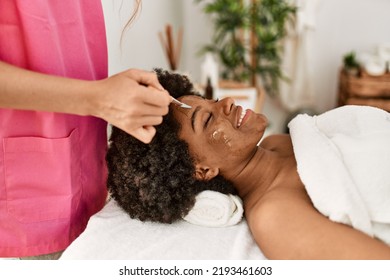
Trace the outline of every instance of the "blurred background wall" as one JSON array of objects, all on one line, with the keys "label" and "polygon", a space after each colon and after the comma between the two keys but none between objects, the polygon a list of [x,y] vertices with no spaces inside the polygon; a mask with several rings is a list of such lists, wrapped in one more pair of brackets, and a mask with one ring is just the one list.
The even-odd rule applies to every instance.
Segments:
[{"label": "blurred background wall", "polygon": [[[130,28],[125,33],[121,43],[121,37],[123,26],[132,13],[134,1],[130,0],[102,0],[106,21],[109,52],[109,73],[113,74],[128,68],[139,68],[150,70],[154,67],[170,68],[159,40],[158,32],[164,30],[166,24],[171,24],[175,33],[181,26],[184,31],[182,53],[178,71],[187,73],[197,82],[200,78],[201,64],[204,58],[197,53],[203,45],[210,42],[213,31],[213,26],[210,18],[202,12],[202,5],[198,4],[193,0],[142,0],[142,9]],[[312,15],[314,25],[311,30],[310,54],[307,59],[311,69],[310,73],[311,93],[315,111],[319,113],[335,107],[337,98],[338,74],[344,54],[352,50],[358,51],[369,51],[373,49],[380,43],[390,42],[390,0],[317,0],[318,4]],[[287,112],[271,102],[265,104],[264,111],[277,123],[274,127],[275,132],[281,131]]]}]

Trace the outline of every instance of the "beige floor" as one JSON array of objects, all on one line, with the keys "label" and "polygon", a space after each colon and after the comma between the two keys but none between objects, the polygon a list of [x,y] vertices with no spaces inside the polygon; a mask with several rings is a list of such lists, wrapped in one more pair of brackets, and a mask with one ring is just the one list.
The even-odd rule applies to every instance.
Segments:
[{"label": "beige floor", "polygon": [[24,257],[18,259],[25,260],[56,260],[60,258],[63,252],[62,250],[61,252],[57,252],[49,254],[41,255],[38,256]]},{"label": "beige floor", "polygon": [[0,258],[0,262],[2,260],[56,260],[60,258],[63,252],[62,250],[61,252],[51,253],[52,254],[47,254],[36,256],[25,257],[15,258]]}]

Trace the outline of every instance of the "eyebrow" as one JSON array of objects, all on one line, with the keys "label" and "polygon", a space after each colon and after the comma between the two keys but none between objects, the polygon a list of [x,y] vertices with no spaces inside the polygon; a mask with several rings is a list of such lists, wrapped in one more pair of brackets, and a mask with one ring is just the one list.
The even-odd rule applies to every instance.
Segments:
[{"label": "eyebrow", "polygon": [[191,117],[191,125],[194,132],[195,132],[195,121],[197,113],[200,111],[201,107],[199,106],[197,106],[193,112],[192,116]]}]

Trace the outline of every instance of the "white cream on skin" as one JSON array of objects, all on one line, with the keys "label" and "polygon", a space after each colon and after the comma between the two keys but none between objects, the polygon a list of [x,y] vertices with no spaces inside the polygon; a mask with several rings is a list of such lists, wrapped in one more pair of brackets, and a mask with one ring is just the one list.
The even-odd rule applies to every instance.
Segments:
[{"label": "white cream on skin", "polygon": [[222,143],[230,148],[231,148],[231,145],[230,140],[227,136],[221,129],[216,129],[218,130],[213,131],[211,138],[214,143]]}]

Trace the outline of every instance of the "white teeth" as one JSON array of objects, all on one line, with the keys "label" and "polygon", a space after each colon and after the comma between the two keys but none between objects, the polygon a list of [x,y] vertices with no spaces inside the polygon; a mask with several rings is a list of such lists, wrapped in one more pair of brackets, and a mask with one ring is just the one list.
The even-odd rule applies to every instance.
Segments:
[{"label": "white teeth", "polygon": [[237,127],[240,127],[243,119],[245,115],[247,110],[243,110],[241,114],[238,122]]}]

